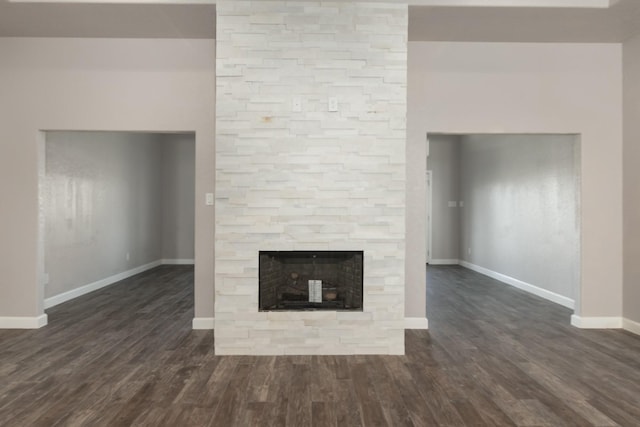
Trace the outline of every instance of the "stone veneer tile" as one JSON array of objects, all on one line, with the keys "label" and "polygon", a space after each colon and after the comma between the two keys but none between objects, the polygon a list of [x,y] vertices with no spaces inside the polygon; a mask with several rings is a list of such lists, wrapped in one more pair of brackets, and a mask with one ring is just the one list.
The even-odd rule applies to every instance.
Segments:
[{"label": "stone veneer tile", "polygon": [[[381,3],[222,1],[217,3],[216,231],[216,354],[403,354],[404,348],[405,139],[406,133],[407,5]],[[258,312],[258,252],[262,250],[364,250],[363,312]],[[328,112],[328,97],[338,98],[339,112]],[[302,102],[302,111],[292,111],[294,97]]]}]

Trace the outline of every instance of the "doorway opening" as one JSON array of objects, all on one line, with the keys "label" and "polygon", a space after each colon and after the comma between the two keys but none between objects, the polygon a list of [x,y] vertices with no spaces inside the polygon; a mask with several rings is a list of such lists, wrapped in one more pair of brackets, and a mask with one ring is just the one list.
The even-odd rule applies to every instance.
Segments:
[{"label": "doorway opening", "polygon": [[427,135],[428,147],[427,169],[432,175],[431,197],[427,194],[428,211],[432,217],[426,218],[431,246],[428,265],[460,265],[574,310],[580,296],[580,221],[580,136],[575,134],[453,134],[431,133]]},{"label": "doorway opening", "polygon": [[[181,265],[192,273],[195,256],[195,133],[158,133],[115,131],[47,131],[42,134],[39,184],[40,190],[40,269],[43,280],[44,308],[47,309],[161,265]],[[194,287],[192,278],[188,286]]]}]

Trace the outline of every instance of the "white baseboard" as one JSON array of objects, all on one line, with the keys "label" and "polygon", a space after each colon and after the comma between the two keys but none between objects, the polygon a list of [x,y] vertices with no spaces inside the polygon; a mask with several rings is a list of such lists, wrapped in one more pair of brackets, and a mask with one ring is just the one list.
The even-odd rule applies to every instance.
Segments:
[{"label": "white baseboard", "polygon": [[195,264],[195,260],[193,259],[161,259],[160,262],[163,265],[191,265]]},{"label": "white baseboard", "polygon": [[427,263],[430,265],[456,265],[460,264],[460,260],[458,259],[432,259]]},{"label": "white baseboard", "polygon": [[571,315],[571,324],[576,327],[584,329],[624,329],[635,334],[640,335],[640,323],[626,318],[618,317],[583,317],[575,315]]},{"label": "white baseboard", "polygon": [[197,330],[213,330],[215,326],[215,319],[213,318],[204,318],[200,317],[202,318],[194,318],[192,322],[192,329]]},{"label": "white baseboard", "polygon": [[579,328],[586,329],[618,329],[623,327],[623,319],[620,317],[583,317],[576,315],[571,315],[571,325]]},{"label": "white baseboard", "polygon": [[0,317],[0,329],[37,329],[47,325],[48,321],[48,317],[46,313],[36,317]]},{"label": "white baseboard", "polygon": [[517,288],[566,307],[571,309],[575,309],[575,302],[574,300],[545,289],[536,286],[511,277],[462,260],[460,260],[460,265],[472,270],[488,276]]},{"label": "white baseboard", "polygon": [[161,260],[157,260],[137,267],[82,286],[77,288],[45,299],[44,304],[45,309],[49,308],[78,297],[110,285],[130,277],[161,265]]},{"label": "white baseboard", "polygon": [[405,317],[404,322],[404,328],[407,329],[428,329],[428,320],[427,318],[415,317]]},{"label": "white baseboard", "polygon": [[623,328],[628,331],[638,335],[640,335],[640,323],[638,322],[633,321],[629,319],[624,318],[623,321]]}]

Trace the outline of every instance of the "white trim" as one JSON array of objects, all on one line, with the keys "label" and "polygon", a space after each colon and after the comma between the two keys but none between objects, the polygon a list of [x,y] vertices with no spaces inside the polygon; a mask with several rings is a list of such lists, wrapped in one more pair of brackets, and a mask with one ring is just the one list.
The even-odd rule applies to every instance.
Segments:
[{"label": "white trim", "polygon": [[407,329],[428,329],[428,320],[427,318],[415,317],[405,317],[404,322],[404,328]]},{"label": "white trim", "polygon": [[485,275],[527,292],[556,303],[571,309],[575,309],[575,301],[569,298],[514,278],[462,260],[460,260],[460,265],[467,268]]},{"label": "white trim", "polygon": [[213,330],[215,326],[215,320],[213,317],[209,318],[200,317],[202,318],[195,317],[197,318],[193,318],[192,325],[192,329],[197,330]]},{"label": "white trim", "polygon": [[458,265],[460,264],[460,260],[456,259],[433,259],[428,263],[431,265]]},{"label": "white trim", "polygon": [[[433,241],[432,237],[433,229],[433,172],[430,170],[426,170],[426,204],[425,208],[426,216],[426,248],[427,254],[426,259],[426,263],[430,264],[432,263],[433,247]],[[429,141],[427,138],[427,154],[429,151]],[[426,167],[428,167],[428,153],[427,156],[427,163]]]},{"label": "white trim", "polygon": [[44,305],[45,309],[49,308],[78,297],[110,285],[130,277],[161,265],[161,260],[157,260],[137,267],[82,286],[66,292],[44,299]]},{"label": "white trim", "polygon": [[195,264],[195,260],[193,259],[161,259],[160,262],[163,265],[191,265]]},{"label": "white trim", "polygon": [[640,335],[640,323],[626,318],[623,318],[623,328],[628,331],[638,335]]},{"label": "white trim", "polygon": [[618,329],[622,328],[623,324],[623,319],[620,317],[582,317],[575,314],[571,316],[571,325],[579,328],[586,329]]},{"label": "white trim", "polygon": [[48,317],[46,313],[36,317],[0,317],[0,329],[37,329],[47,325],[48,321]]}]

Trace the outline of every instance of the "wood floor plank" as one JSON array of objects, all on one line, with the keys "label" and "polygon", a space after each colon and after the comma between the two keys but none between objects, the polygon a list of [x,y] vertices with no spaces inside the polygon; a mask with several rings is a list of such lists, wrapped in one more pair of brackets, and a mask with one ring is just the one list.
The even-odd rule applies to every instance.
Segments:
[{"label": "wood floor plank", "polygon": [[359,400],[356,394],[354,383],[351,379],[338,379],[336,386],[336,404],[335,408],[337,423],[339,427],[360,427],[364,425],[362,412]]},{"label": "wood floor plank", "polygon": [[312,427],[338,427],[337,420],[335,409],[335,402],[316,402],[312,402],[311,415]]},{"label": "wood floor plank", "polygon": [[414,427],[412,419],[395,381],[386,368],[386,361],[390,358],[387,356],[370,356],[371,361],[366,364],[368,375],[378,396],[385,396],[379,400],[386,420],[389,425],[394,426],[398,426]]},{"label": "wood floor plank", "polygon": [[47,310],[50,325],[37,330],[0,330],[0,426],[194,426],[412,426],[512,426],[640,427],[640,337],[619,330],[580,330],[569,325],[572,311],[458,266],[428,267],[427,305],[430,330],[408,330],[405,334],[406,356],[215,356],[214,349],[215,331],[193,331],[193,266],[162,266]]},{"label": "wood floor plank", "polygon": [[335,388],[337,383],[335,372],[335,367],[331,358],[327,357],[316,356],[312,358],[310,366],[312,380],[309,387],[310,399],[314,402],[335,402],[336,398],[336,392]]},{"label": "wood floor plank", "polygon": [[297,360],[291,366],[291,384],[289,390],[288,404],[286,421],[286,425],[295,426],[310,426],[312,417],[312,405],[310,389],[309,387],[311,375],[309,364]]},{"label": "wood floor plank", "polygon": [[437,420],[427,404],[423,399],[418,387],[414,381],[412,371],[408,365],[407,362],[397,357],[392,357],[387,360],[385,367],[396,383],[396,388],[398,395],[402,400],[412,420],[413,424],[417,426],[430,425],[437,425]]},{"label": "wood floor plank", "polygon": [[252,369],[252,366],[244,363],[238,363],[227,386],[222,393],[221,397],[212,421],[212,425],[238,425],[238,421],[242,418],[242,409],[247,406],[243,404],[246,394],[247,386]]},{"label": "wood floor plank", "polygon": [[358,362],[351,365],[351,375],[356,395],[360,404],[362,420],[362,424],[366,426],[388,426],[384,413],[380,404],[380,396],[378,396],[368,375],[367,371],[367,367],[365,363]]},{"label": "wood floor plank", "polygon": [[292,362],[290,357],[286,356],[276,358],[274,365],[274,372],[273,376],[274,380],[270,382],[267,394],[267,401],[271,403],[265,411],[265,423],[270,426],[286,426],[287,415],[289,406],[290,390],[293,379],[292,370]]}]

